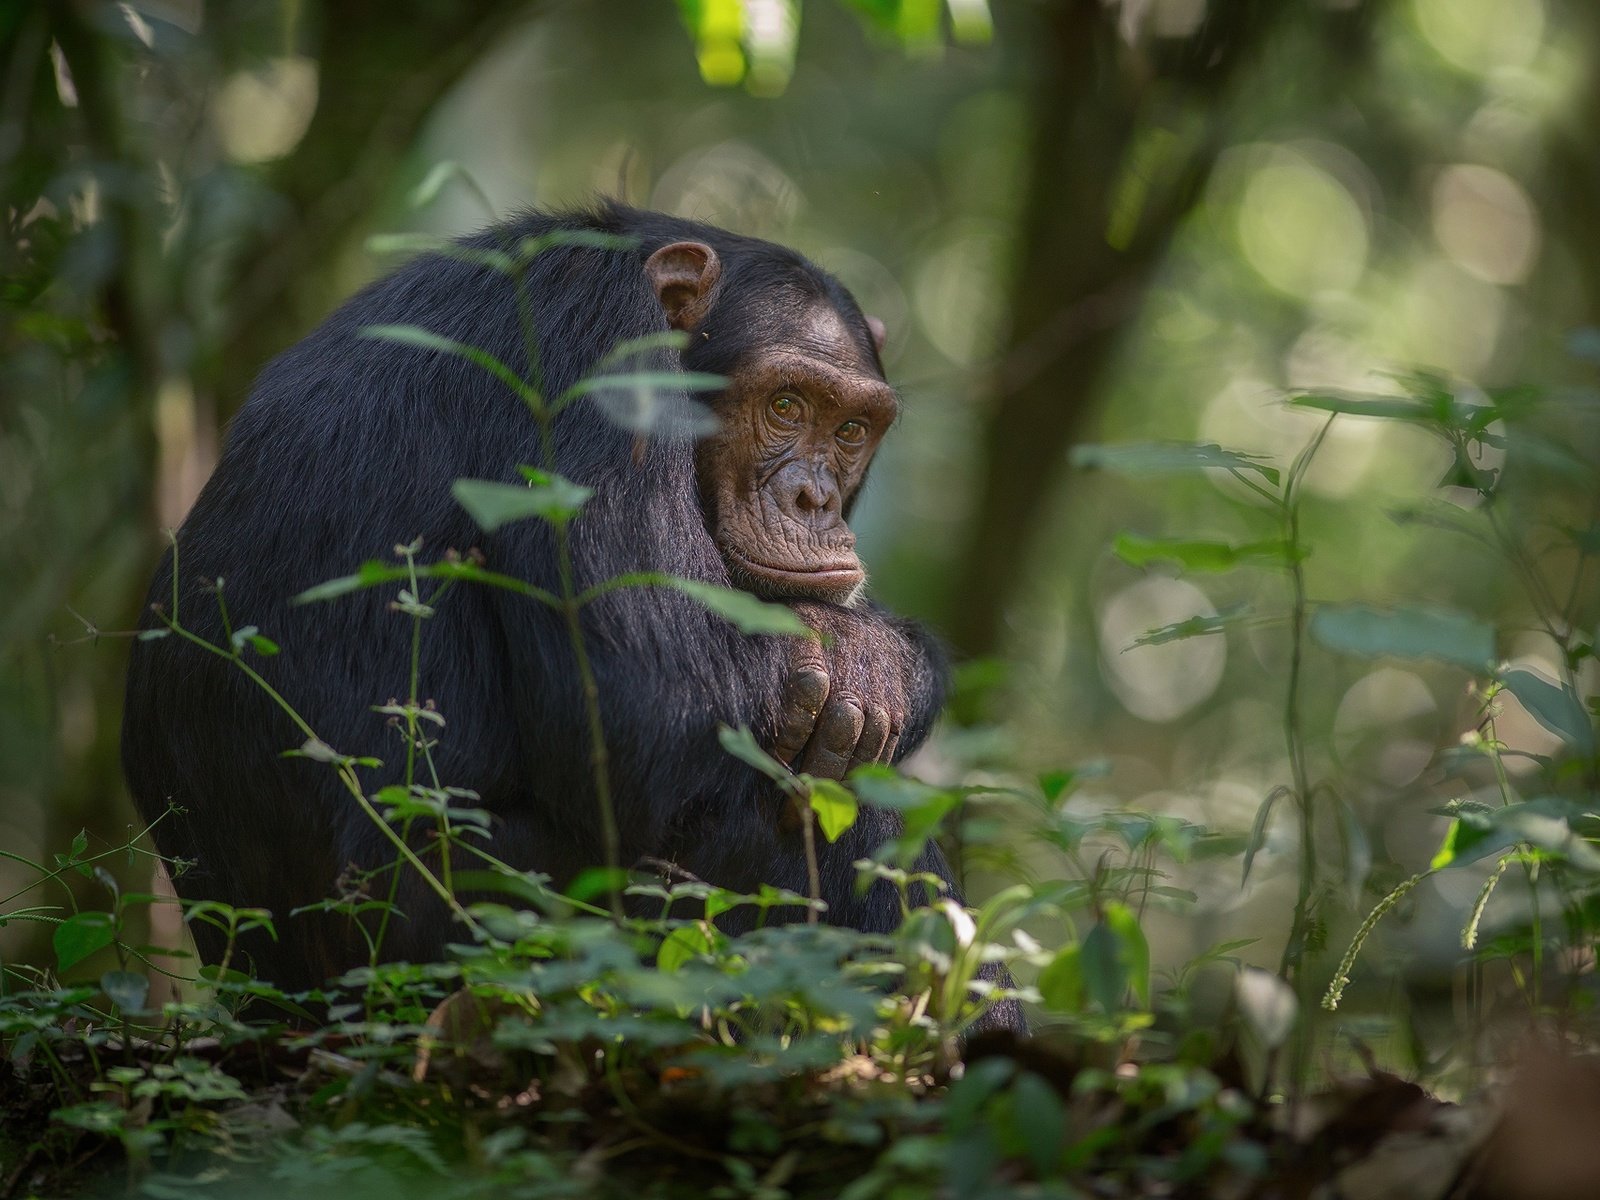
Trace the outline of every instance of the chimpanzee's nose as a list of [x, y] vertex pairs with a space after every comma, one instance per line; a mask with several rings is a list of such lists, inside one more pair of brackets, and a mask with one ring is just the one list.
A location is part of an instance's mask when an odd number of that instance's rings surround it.
[[800, 481], [794, 499], [796, 509], [803, 516], [812, 518], [824, 514], [839, 515], [841, 507], [839, 492], [831, 480], [813, 475]]

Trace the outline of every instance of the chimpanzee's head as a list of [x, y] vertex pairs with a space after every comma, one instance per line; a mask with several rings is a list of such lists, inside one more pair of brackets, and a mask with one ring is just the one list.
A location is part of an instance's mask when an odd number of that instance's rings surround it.
[[723, 254], [704, 241], [675, 241], [658, 247], [646, 260], [645, 271], [673, 327], [691, 335], [683, 360], [688, 369], [725, 374], [729, 387], [713, 401], [720, 426], [696, 450], [698, 485], [710, 529], [735, 583], [757, 595], [851, 603], [866, 578], [846, 519], [880, 441], [897, 417], [898, 400], [881, 369], [882, 324], [863, 315], [843, 287], [795, 253], [762, 242], [722, 235]]

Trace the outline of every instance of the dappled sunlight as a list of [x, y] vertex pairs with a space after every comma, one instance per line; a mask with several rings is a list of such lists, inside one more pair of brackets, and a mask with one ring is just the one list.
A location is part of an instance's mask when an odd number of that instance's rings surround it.
[[1539, 223], [1530, 197], [1516, 182], [1503, 172], [1475, 164], [1457, 164], [1441, 169], [1432, 186], [1432, 219], [1434, 235], [1447, 254], [1470, 273], [1493, 284], [1516, 284], [1524, 279], [1535, 261], [1540, 244]]
[[1221, 681], [1227, 657], [1227, 647], [1223, 637], [1212, 636], [1154, 646], [1132, 647], [1133, 641], [1148, 630], [1216, 611], [1204, 591], [1187, 581], [1150, 576], [1119, 591], [1103, 602], [1099, 618], [1100, 661], [1103, 677], [1127, 709], [1142, 720], [1158, 723], [1173, 721], [1210, 697]]
[[314, 60], [296, 55], [269, 59], [257, 67], [237, 73], [223, 83], [213, 102], [212, 117], [227, 156], [237, 163], [258, 163], [288, 155], [302, 138], [315, 111], [318, 93], [318, 66]]
[[1386, 356], [1395, 361], [1413, 361], [1469, 377], [1475, 376], [1492, 361], [1507, 313], [1507, 301], [1502, 290], [1446, 259], [1426, 258], [1413, 263], [1400, 280], [1393, 320], [1375, 325], [1372, 338]]
[[957, 365], [970, 365], [990, 351], [995, 330], [985, 317], [993, 313], [997, 290], [995, 263], [1004, 254], [1005, 242], [1003, 230], [987, 223], [975, 222], [957, 229], [927, 252], [912, 282], [913, 307], [930, 344]]
[[1332, 746], [1343, 766], [1391, 788], [1401, 788], [1415, 780], [1432, 761], [1440, 742], [1439, 708], [1428, 685], [1414, 672], [1383, 666], [1360, 678], [1345, 691], [1334, 716]]
[[651, 206], [699, 220], [745, 230], [754, 235], [771, 235], [786, 228], [806, 203], [801, 187], [780, 165], [756, 148], [742, 141], [727, 141], [692, 152], [665, 167], [650, 195]]
[[1253, 150], [1239, 204], [1238, 233], [1245, 257], [1271, 286], [1290, 295], [1308, 298], [1324, 292], [1343, 292], [1354, 288], [1362, 277], [1369, 249], [1368, 224], [1360, 203], [1346, 186], [1301, 146], [1280, 145]]
[[1419, 30], [1437, 53], [1459, 69], [1482, 74], [1498, 68], [1529, 66], [1541, 47], [1546, 12], [1542, 0], [1411, 0], [1411, 7]]

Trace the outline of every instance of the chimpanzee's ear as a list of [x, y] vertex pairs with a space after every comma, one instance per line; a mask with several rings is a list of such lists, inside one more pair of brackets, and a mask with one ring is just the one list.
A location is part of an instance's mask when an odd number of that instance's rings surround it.
[[887, 333], [885, 323], [878, 317], [868, 314], [865, 319], [871, 333], [877, 351], [881, 354], [885, 346]]
[[673, 329], [691, 331], [702, 322], [709, 311], [720, 275], [720, 261], [712, 247], [701, 242], [676, 242], [657, 249], [645, 263], [645, 270]]

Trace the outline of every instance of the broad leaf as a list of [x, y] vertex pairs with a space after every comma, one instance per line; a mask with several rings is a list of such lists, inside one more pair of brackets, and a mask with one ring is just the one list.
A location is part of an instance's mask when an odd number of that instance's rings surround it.
[[1115, 934], [1120, 945], [1120, 956], [1126, 972], [1129, 985], [1142, 1006], [1148, 1009], [1151, 1000], [1150, 983], [1150, 954], [1148, 944], [1137, 917], [1131, 909], [1118, 901], [1105, 904], [1104, 913], [1105, 924]]
[[457, 479], [452, 487], [452, 494], [485, 532], [491, 532], [508, 523], [536, 517], [557, 525], [563, 524], [573, 518], [593, 493], [591, 489], [574, 483], [558, 475], [536, 472], [537, 479], [531, 478], [527, 486], [472, 479]]
[[789, 606], [765, 601], [740, 590], [668, 575], [660, 575], [657, 582], [674, 588], [693, 599], [711, 612], [730, 622], [742, 633], [806, 636], [812, 636], [813, 632]]
[[111, 913], [93, 911], [78, 913], [62, 921], [55, 929], [52, 939], [58, 970], [65, 971], [111, 943], [115, 936], [115, 920]]
[[1046, 1007], [1058, 1012], [1071, 1013], [1082, 1012], [1087, 999], [1087, 994], [1079, 945], [1069, 944], [1058, 951], [1054, 958], [1040, 972], [1036, 984]]
[[1593, 755], [1595, 748], [1594, 728], [1589, 716], [1575, 691], [1565, 684], [1552, 683], [1526, 668], [1515, 668], [1504, 673], [1500, 678], [1502, 684], [1540, 725], [1561, 738], [1584, 755]]
[[1043, 1078], [1030, 1072], [1023, 1072], [1013, 1083], [1011, 1096], [1013, 1121], [1038, 1179], [1048, 1179], [1058, 1170], [1067, 1138], [1067, 1114], [1058, 1094]]
[[1447, 832], [1445, 840], [1432, 862], [1433, 869], [1470, 864], [1517, 843], [1525, 843], [1545, 853], [1561, 857], [1574, 867], [1589, 872], [1600, 872], [1600, 850], [1571, 829], [1570, 818], [1581, 810], [1558, 797], [1542, 797], [1537, 799], [1490, 809], [1479, 806], [1461, 810]]
[[809, 793], [809, 804], [827, 841], [833, 843], [856, 822], [858, 815], [858, 804], [851, 792], [836, 781], [825, 779], [817, 779], [806, 776], [805, 780]]
[[1106, 922], [1102, 921], [1094, 925], [1082, 942], [1080, 962], [1087, 996], [1108, 1015], [1113, 1015], [1122, 1009], [1129, 979], [1122, 941]]
[[1236, 544], [1213, 541], [1193, 541], [1177, 539], [1149, 538], [1123, 532], [1113, 542], [1113, 553], [1134, 567], [1142, 567], [1154, 562], [1171, 562], [1191, 571], [1221, 572], [1245, 565], [1275, 566], [1280, 567], [1292, 565], [1296, 558], [1288, 542], [1280, 539]]
[[537, 406], [541, 402], [537, 393], [507, 365], [491, 354], [479, 348], [447, 338], [417, 326], [405, 325], [364, 326], [359, 332], [361, 336], [381, 340], [389, 341], [450, 355], [473, 363], [500, 380], [527, 403]]
[[1457, 665], [1475, 673], [1488, 672], [1496, 658], [1492, 626], [1464, 614], [1437, 610], [1401, 609], [1383, 611], [1360, 605], [1321, 607], [1314, 613], [1309, 627], [1313, 637], [1329, 650], [1364, 658], [1390, 657], [1436, 661]]
[[100, 986], [107, 996], [124, 1014], [138, 1013], [144, 1010], [150, 987], [148, 976], [134, 972], [119, 970], [113, 970], [101, 975]]
[[761, 748], [748, 728], [740, 725], [737, 729], [719, 725], [718, 740], [724, 750], [779, 783], [788, 784], [792, 782], [793, 777], [788, 768]]
[[664, 973], [674, 973], [694, 958], [711, 953], [715, 947], [714, 937], [705, 923], [697, 922], [677, 928], [664, 939], [657, 953], [657, 967]]

